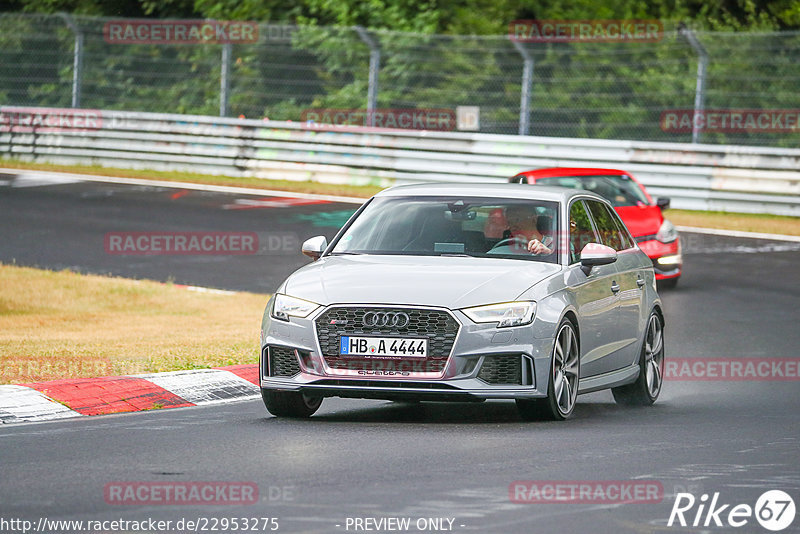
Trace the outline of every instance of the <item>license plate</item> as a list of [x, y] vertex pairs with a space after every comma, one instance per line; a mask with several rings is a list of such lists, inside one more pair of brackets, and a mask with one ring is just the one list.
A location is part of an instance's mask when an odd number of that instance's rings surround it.
[[365, 357], [388, 358], [402, 357], [407, 358], [427, 358], [427, 338], [396, 338], [374, 337], [340, 336], [340, 355], [354, 357]]

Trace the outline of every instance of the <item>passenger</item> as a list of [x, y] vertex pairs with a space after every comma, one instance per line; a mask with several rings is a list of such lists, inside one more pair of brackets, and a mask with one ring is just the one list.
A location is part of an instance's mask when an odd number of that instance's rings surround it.
[[502, 208], [495, 208], [490, 213], [484, 228], [484, 236], [488, 239], [496, 240], [498, 241], [503, 238], [504, 231], [509, 226], [504, 215]]

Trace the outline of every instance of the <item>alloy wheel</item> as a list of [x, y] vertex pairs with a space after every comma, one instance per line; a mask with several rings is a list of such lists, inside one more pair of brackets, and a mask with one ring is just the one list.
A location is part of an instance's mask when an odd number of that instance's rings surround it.
[[578, 344], [572, 325], [565, 322], [560, 329], [556, 339], [553, 356], [553, 387], [555, 399], [560, 412], [565, 415], [571, 412], [576, 401], [578, 384]]

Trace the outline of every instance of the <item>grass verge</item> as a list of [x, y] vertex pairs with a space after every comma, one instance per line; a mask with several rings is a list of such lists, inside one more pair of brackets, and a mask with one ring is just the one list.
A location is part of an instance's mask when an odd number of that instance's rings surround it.
[[93, 175], [168, 181], [244, 187], [306, 193], [369, 198], [384, 188], [377, 185], [361, 185], [331, 184], [306, 181], [274, 180], [251, 177], [236, 177], [183, 172], [124, 169], [98, 166], [64, 165], [22, 162], [15, 160], [0, 158], [0, 167], [25, 170], [35, 170]]
[[683, 210], [671, 210], [665, 211], [665, 217], [677, 225], [741, 231], [800, 236], [800, 217], [759, 214], [748, 214]]
[[55, 379], [121, 375], [257, 363], [260, 320], [268, 295], [246, 293], [224, 294], [200, 293], [157, 282], [78, 274], [68, 271], [58, 272], [0, 264], [0, 383], [20, 383]]
[[[382, 187], [375, 185], [358, 186], [282, 180], [272, 180], [223, 176], [216, 176], [194, 173], [123, 169], [96, 166], [62, 165], [22, 162], [15, 160], [0, 158], [0, 167], [20, 169], [135, 178], [257, 188], [296, 192], [368, 198], [380, 191]], [[683, 210], [671, 209], [666, 212], [666, 216], [676, 225], [791, 235], [800, 236], [800, 217]]]

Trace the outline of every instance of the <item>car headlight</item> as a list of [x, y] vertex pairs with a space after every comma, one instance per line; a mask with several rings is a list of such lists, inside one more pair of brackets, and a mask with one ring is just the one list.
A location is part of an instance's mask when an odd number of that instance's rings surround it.
[[676, 255], [671, 255], [660, 257], [657, 261], [659, 265], [676, 265], [682, 263], [682, 254], [674, 254]]
[[283, 294], [277, 294], [275, 297], [271, 316], [276, 319], [288, 321], [290, 316], [293, 317], [305, 318], [318, 308], [318, 304], [298, 298]]
[[656, 239], [661, 242], [665, 244], [673, 242], [678, 238], [678, 233], [676, 229], [672, 223], [668, 220], [664, 220], [658, 231], [656, 235]]
[[464, 314], [476, 323], [498, 323], [496, 327], [509, 327], [526, 325], [532, 323], [536, 308], [536, 303], [532, 301], [519, 301], [513, 302], [495, 304], [461, 309]]

